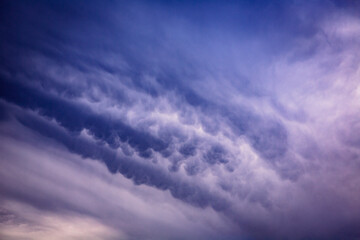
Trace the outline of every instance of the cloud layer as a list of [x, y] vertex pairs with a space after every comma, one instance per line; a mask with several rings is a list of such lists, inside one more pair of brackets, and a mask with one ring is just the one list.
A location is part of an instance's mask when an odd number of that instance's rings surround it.
[[296, 1], [223, 3], [217, 2], [112, 2], [80, 1], [76, 2], [24, 1], [4, 1], [1, 9], [0, 108], [1, 170], [0, 175], [1, 195], [0, 236], [4, 239], [46, 239], [49, 235], [54, 239], [138, 239], [356, 239], [360, 236], [360, 82], [360, 34], [359, 5], [350, 1], [328, 1], [305, 3]]

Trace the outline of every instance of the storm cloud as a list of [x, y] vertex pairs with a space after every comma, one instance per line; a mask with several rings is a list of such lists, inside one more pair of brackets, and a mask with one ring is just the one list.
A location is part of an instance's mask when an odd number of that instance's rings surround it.
[[1, 156], [0, 187], [0, 238], [5, 239], [48, 239], [159, 239], [357, 239], [360, 235], [360, 82], [360, 5], [352, 1], [242, 1], [238, 2], [144, 1], [3, 1], [1, 5], [0, 28], [0, 127]]

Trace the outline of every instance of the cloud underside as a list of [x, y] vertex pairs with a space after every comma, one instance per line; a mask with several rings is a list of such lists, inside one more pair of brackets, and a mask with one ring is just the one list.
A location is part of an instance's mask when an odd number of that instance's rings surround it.
[[45, 239], [48, 235], [56, 239], [146, 239], [356, 239], [360, 234], [360, 177], [360, 117], [359, 53], [360, 25], [359, 16], [353, 9], [360, 6], [329, 1], [320, 6], [315, 3], [227, 3], [127, 3], [50, 3], [40, 1], [31, 5], [25, 2], [5, 2], [0, 25], [1, 38], [0, 80], [1, 194], [0, 237], [6, 239]]

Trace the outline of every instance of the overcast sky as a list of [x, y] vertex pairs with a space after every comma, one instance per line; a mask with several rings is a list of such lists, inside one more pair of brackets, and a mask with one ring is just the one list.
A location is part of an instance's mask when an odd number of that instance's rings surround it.
[[0, 238], [6, 240], [90, 239], [113, 240], [175, 240], [179, 239], [214, 240], [303, 239], [360, 239], [360, 2], [323, 0], [229, 1], [28, 1], [10, 0], [0, 2]]

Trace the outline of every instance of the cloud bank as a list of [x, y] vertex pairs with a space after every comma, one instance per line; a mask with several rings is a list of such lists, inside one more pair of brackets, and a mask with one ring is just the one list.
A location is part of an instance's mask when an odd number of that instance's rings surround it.
[[310, 2], [288, 1], [195, 2], [159, 1], [152, 2], [44, 1], [5, 1], [1, 6], [0, 111], [1, 166], [0, 175], [0, 238], [6, 239], [111, 239], [357, 239], [360, 235], [360, 67], [360, 33], [359, 4], [351, 1], [318, 1]]

